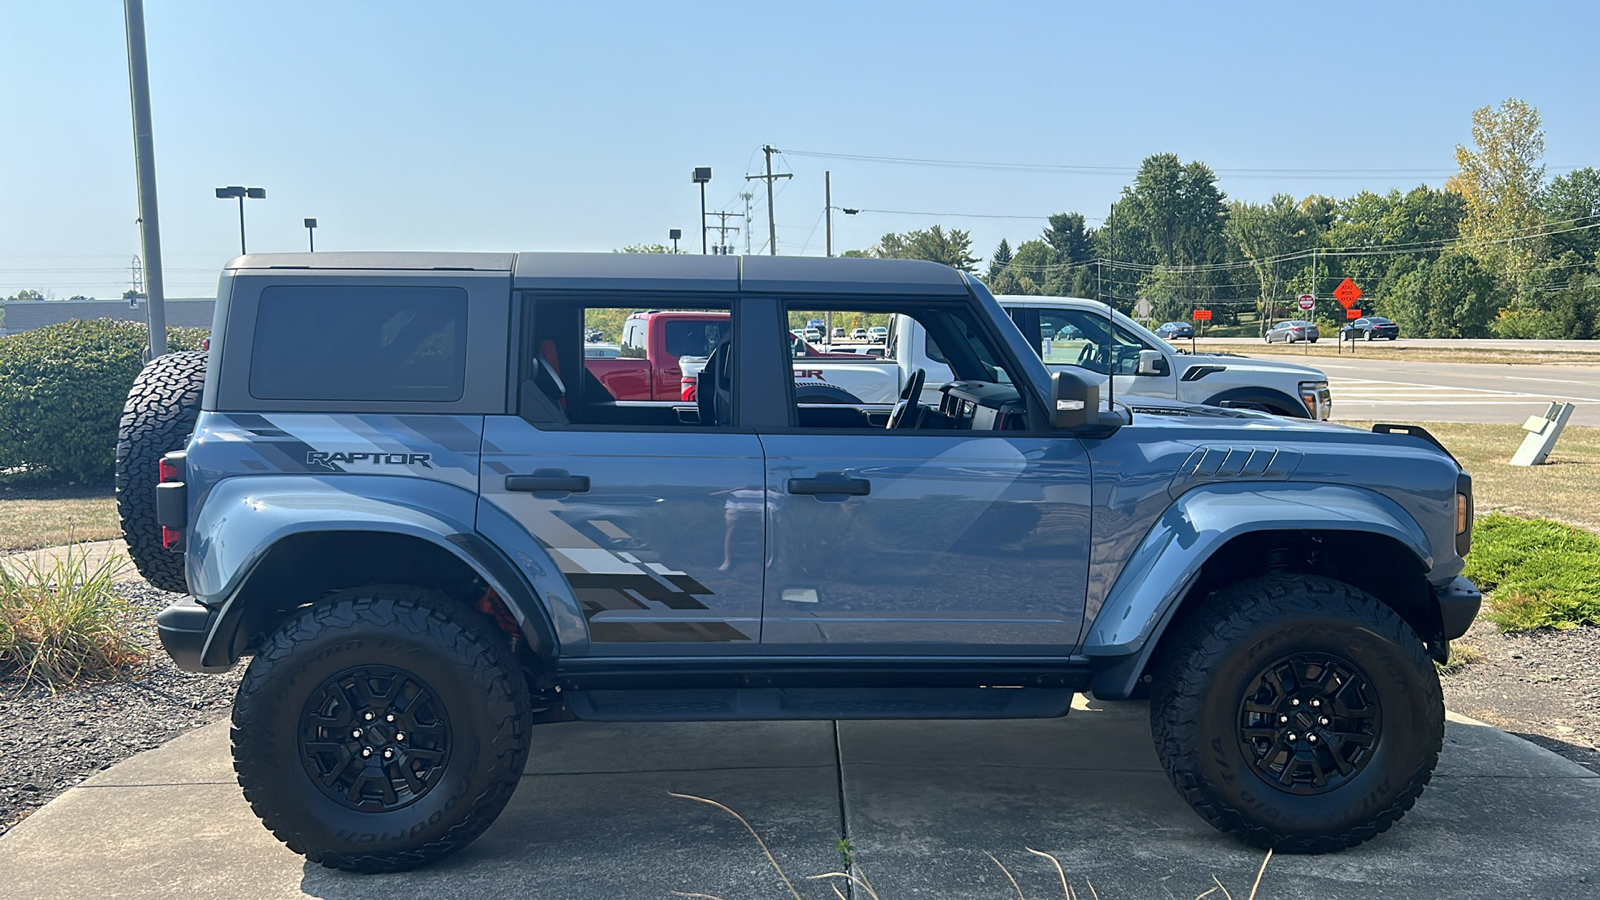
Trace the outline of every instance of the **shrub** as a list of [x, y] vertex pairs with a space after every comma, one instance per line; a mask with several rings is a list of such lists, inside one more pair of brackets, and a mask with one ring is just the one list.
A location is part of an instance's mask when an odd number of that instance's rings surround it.
[[1487, 617], [1506, 631], [1521, 631], [1542, 628], [1566, 629], [1586, 625], [1600, 625], [1600, 543], [1600, 537], [1582, 529], [1543, 519], [1525, 520], [1494, 513], [1479, 520], [1475, 525], [1472, 552], [1468, 555], [1466, 574], [1491, 596]]
[[[0, 338], [0, 470], [44, 468], [77, 481], [103, 480], [112, 472], [118, 420], [130, 386], [142, 366], [147, 329], [139, 323], [104, 320], [76, 320]], [[207, 333], [204, 329], [169, 329], [169, 345], [172, 350], [198, 349]]]
[[129, 602], [112, 590], [116, 576], [126, 561], [110, 558], [91, 570], [85, 555], [70, 549], [46, 568], [17, 557], [0, 566], [0, 676], [18, 676], [24, 684], [35, 683], [51, 688], [83, 678], [109, 678], [145, 658], [145, 650], [130, 632], [136, 618]]

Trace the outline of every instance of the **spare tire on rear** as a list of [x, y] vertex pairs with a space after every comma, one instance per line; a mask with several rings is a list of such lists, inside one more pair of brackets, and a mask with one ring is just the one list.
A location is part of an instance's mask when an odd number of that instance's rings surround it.
[[159, 462], [166, 453], [184, 448], [194, 428], [199, 413], [208, 354], [197, 350], [163, 355], [145, 365], [130, 390], [119, 425], [116, 449], [115, 488], [121, 529], [131, 557], [140, 574], [155, 587], [172, 592], [187, 592], [183, 555], [165, 548], [156, 515], [156, 486], [159, 482]]

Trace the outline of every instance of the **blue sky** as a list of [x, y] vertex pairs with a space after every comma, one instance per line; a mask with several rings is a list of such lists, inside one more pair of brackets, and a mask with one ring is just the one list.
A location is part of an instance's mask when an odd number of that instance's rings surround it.
[[[709, 208], [744, 210], [738, 196], [760, 164], [759, 146], [837, 154], [1132, 169], [1148, 154], [1168, 151], [1212, 165], [1229, 197], [1247, 199], [1442, 184], [1470, 130], [1470, 111], [1516, 95], [1542, 110], [1551, 169], [1600, 164], [1600, 102], [1593, 47], [1600, 11], [1594, 3], [768, 3], [208, 2], [147, 0], [146, 17], [168, 296], [211, 296], [219, 267], [238, 251], [236, 206], [213, 198], [217, 185], [265, 186], [269, 197], [247, 207], [251, 250], [304, 250], [303, 217], [319, 218], [318, 249], [608, 250], [685, 230], [684, 246], [699, 251], [693, 166], [712, 165]], [[127, 286], [127, 267], [139, 244], [122, 9], [116, 0], [0, 0], [0, 297], [24, 288], [116, 298]], [[1052, 211], [1102, 215], [1130, 172], [1057, 174], [827, 159], [785, 153], [776, 210], [780, 253], [822, 254], [823, 170], [832, 169], [835, 205], [868, 209], [1042, 217], [1038, 220], [865, 214], [835, 218], [835, 251], [869, 246], [883, 233], [938, 223], [971, 230], [978, 254], [1036, 236]], [[754, 249], [766, 243], [765, 200], [756, 182]], [[1315, 170], [1316, 175], [1268, 175], [1250, 170]]]

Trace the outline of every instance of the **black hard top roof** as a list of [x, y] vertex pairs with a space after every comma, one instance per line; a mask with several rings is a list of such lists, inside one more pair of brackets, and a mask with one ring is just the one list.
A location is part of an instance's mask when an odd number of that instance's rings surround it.
[[515, 288], [542, 290], [618, 290], [707, 293], [754, 292], [788, 293], [962, 295], [969, 291], [961, 273], [949, 266], [922, 260], [624, 253], [331, 252], [254, 254], [238, 257], [226, 265], [229, 270], [446, 270], [512, 272]]

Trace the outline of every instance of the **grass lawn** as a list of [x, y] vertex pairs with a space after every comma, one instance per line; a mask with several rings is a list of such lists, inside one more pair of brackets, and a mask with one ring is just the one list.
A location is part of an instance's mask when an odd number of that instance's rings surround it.
[[0, 553], [5, 553], [66, 544], [70, 542], [111, 539], [121, 537], [112, 486], [57, 485], [30, 480], [19, 481], [0, 479]]
[[[1354, 354], [1355, 358], [1374, 358], [1394, 361], [1537, 365], [1542, 364], [1577, 364], [1600, 365], [1600, 352], [1573, 351], [1505, 350], [1470, 348], [1408, 346], [1384, 341], [1360, 343]], [[1340, 354], [1338, 341], [1330, 339], [1313, 344], [1259, 343], [1247, 346], [1231, 343], [1209, 342], [1203, 339], [1196, 342], [1196, 351], [1203, 353], [1232, 353], [1251, 356], [1350, 358], [1352, 354], [1348, 343]], [[1181, 350], [1189, 350], [1189, 341], [1177, 341], [1174, 346]]]
[[[1545, 466], [1513, 467], [1508, 462], [1526, 434], [1517, 424], [1418, 423], [1445, 444], [1473, 477], [1475, 510], [1479, 517], [1495, 512], [1526, 518], [1546, 518], [1600, 532], [1600, 427], [1567, 426]], [[1371, 422], [1340, 422], [1369, 429]]]

